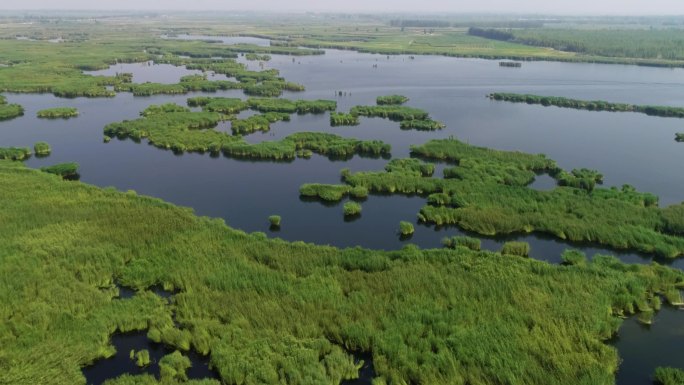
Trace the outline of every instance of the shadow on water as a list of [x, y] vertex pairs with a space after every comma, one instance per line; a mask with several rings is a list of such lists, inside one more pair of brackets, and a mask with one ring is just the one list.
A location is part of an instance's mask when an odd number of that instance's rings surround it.
[[[116, 334], [111, 338], [111, 343], [116, 349], [116, 353], [113, 357], [97, 361], [92, 365], [82, 369], [88, 385], [102, 385], [106, 380], [116, 378], [124, 374], [136, 375], [141, 374], [150, 374], [159, 379], [160, 373], [159, 361], [162, 357], [175, 351], [175, 349], [153, 342], [147, 338], [147, 331]], [[192, 366], [187, 372], [188, 379], [219, 379], [218, 374], [209, 367], [209, 356], [202, 356], [193, 351], [182, 353], [191, 360]], [[131, 349], [137, 352], [144, 349], [149, 351], [151, 364], [142, 368], [137, 366], [134, 360], [130, 358]]]
[[652, 325], [644, 325], [638, 322], [636, 317], [632, 317], [624, 322], [615, 338], [611, 340], [610, 344], [617, 348], [621, 361], [616, 377], [616, 385], [647, 385], [653, 383], [652, 377], [657, 367], [671, 367], [684, 369], [684, 362], [681, 357], [681, 351], [684, 344], [684, 308], [665, 307], [656, 314]]

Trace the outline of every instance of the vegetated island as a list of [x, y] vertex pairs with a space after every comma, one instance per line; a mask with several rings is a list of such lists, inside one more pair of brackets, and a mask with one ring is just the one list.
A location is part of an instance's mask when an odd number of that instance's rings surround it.
[[374, 106], [358, 106], [352, 107], [348, 114], [344, 113], [331, 114], [331, 126], [352, 125], [358, 125], [360, 116], [369, 117], [378, 117], [400, 122], [400, 128], [405, 130], [412, 129], [426, 131], [432, 131], [441, 129], [446, 126], [442, 123], [431, 119], [429, 115], [426, 111], [417, 108], [393, 104], [385, 104]]
[[665, 367], [659, 367], [655, 369], [654, 379], [654, 383], [658, 385], [677, 385], [684, 384], [684, 370], [679, 369], [675, 368]]
[[[366, 141], [341, 137], [333, 134], [308, 132], [298, 132], [278, 141], [249, 144], [239, 135], [232, 135], [212, 129], [225, 118], [221, 113], [205, 111], [192, 112], [183, 106], [152, 106], [141, 113], [142, 117], [138, 119], [109, 124], [104, 129], [105, 141], [112, 137], [129, 138], [138, 141], [145, 138], [156, 147], [172, 150], [179, 153], [186, 152], [209, 152], [213, 154], [223, 154], [229, 157], [262, 160], [288, 161], [300, 157], [310, 157], [312, 152], [332, 158], [341, 159], [349, 158], [356, 154], [374, 157], [389, 156], [391, 148], [388, 144], [376, 140]], [[253, 128], [244, 128], [245, 131]]]
[[409, 101], [409, 98], [405, 96], [401, 95], [388, 95], [386, 96], [378, 96], [376, 99], [376, 104], [379, 105], [400, 105], [405, 103]]
[[9, 104], [4, 96], [0, 94], [0, 121], [12, 119], [24, 115], [24, 110], [22, 106], [18, 104]]
[[[616, 333], [624, 315], [654, 313], [660, 306], [661, 295], [669, 303], [682, 303], [679, 290], [684, 284], [684, 273], [659, 265], [627, 265], [610, 256], [597, 256], [585, 263], [563, 266], [491, 252], [475, 252], [467, 248], [423, 250], [411, 245], [397, 251], [380, 251], [357, 248], [342, 249], [266, 238], [263, 233], [248, 234], [228, 227], [221, 220], [195, 216], [192, 211], [152, 198], [95, 187], [26, 168], [19, 162], [0, 161], [0, 217], [7, 219], [0, 222], [0, 270], [4, 272], [0, 296], [5, 299], [0, 328], [13, 331], [4, 336], [3, 352], [11, 358], [0, 372], [0, 384], [39, 383], [48, 377], [53, 384], [85, 384], [81, 368], [116, 354], [109, 337], [113, 334], [147, 330], [148, 338], [177, 350], [175, 359], [183, 360], [190, 349], [206, 356], [223, 383], [284, 383], [298, 377], [302, 384], [336, 383], [358, 377], [359, 365], [348, 351], [369, 352], [374, 362], [377, 383], [424, 383], [437, 384], [506, 382], [513, 385], [583, 384], [613, 384], [619, 361], [616, 349], [604, 342]], [[112, 384], [161, 384], [154, 376], [126, 374], [107, 383]], [[155, 284], [175, 290], [172, 303], [149, 290]], [[135, 296], [119, 300], [117, 284], [136, 289]], [[188, 382], [218, 385], [217, 379]], [[171, 365], [183, 375], [187, 365]]]
[[561, 97], [543, 96], [526, 94], [504, 93], [493, 93], [487, 96], [492, 100], [520, 103], [534, 104], [546, 106], [554, 106], [566, 108], [596, 111], [625, 112], [634, 112], [641, 113], [652, 116], [665, 117], [684, 118], [684, 108], [680, 107], [641, 105], [637, 105], [621, 103], [612, 103], [604, 101], [590, 101], [573, 99]]
[[60, 119], [58, 118], [67, 119], [79, 116], [78, 108], [69, 107], [59, 107], [55, 108], [44, 109], [37, 112], [37, 117], [45, 119]]
[[[599, 243], [617, 249], [628, 249], [673, 258], [684, 255], [684, 204], [658, 208], [658, 198], [652, 194], [639, 192], [629, 185], [611, 189], [597, 187], [602, 181], [602, 175], [596, 171], [586, 169], [567, 171], [560, 169], [554, 161], [541, 155], [496, 150], [473, 146], [453, 138], [431, 141], [419, 146], [411, 146], [412, 155], [422, 159], [449, 162], [452, 166], [444, 169], [444, 178], [433, 178], [434, 164], [424, 162], [418, 158], [392, 159], [383, 170], [352, 173], [348, 170], [342, 170], [343, 185], [318, 185], [315, 191], [302, 186], [300, 193], [306, 196], [316, 196], [326, 200], [339, 200], [352, 189], [363, 188], [372, 193], [389, 194], [420, 195], [426, 198], [428, 204], [421, 209], [418, 215], [420, 221], [440, 226], [455, 225], [465, 230], [488, 236], [537, 232], [576, 242], [588, 242]], [[538, 173], [547, 173], [557, 180], [559, 187], [551, 191], [538, 191], [529, 187]]]
[[675, 136], [675, 141], [680, 142], [684, 142], [684, 133], [676, 133]]

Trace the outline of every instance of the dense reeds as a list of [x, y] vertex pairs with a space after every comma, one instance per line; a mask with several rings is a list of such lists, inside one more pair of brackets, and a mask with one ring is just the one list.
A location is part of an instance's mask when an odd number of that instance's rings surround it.
[[619, 103], [613, 103], [599, 100], [591, 101], [572, 99], [561, 97], [542, 96], [525, 94], [501, 93], [493, 93], [488, 96], [494, 100], [505, 101], [519, 103], [536, 104], [546, 106], [555, 106], [559, 107], [595, 111], [628, 112], [634, 112], [646, 114], [651, 116], [684, 118], [684, 108], [680, 107], [662, 106], [638, 105]]
[[415, 230], [413, 224], [409, 222], [405, 221], [400, 221], [399, 226], [399, 233], [403, 236], [408, 236], [413, 234]]
[[[421, 250], [414, 246], [390, 252], [354, 248], [344, 249], [267, 239], [261, 234], [249, 234], [228, 228], [222, 221], [193, 215], [191, 211], [151, 198], [75, 183], [29, 169], [17, 162], [0, 161], [0, 239], [0, 268], [2, 272], [0, 329], [5, 331], [2, 351], [11, 358], [0, 372], [0, 384], [40, 383], [47, 377], [54, 385], [85, 383], [80, 368], [115, 354], [108, 337], [115, 332], [148, 330], [148, 336], [182, 352], [191, 349], [206, 355], [224, 383], [298, 384], [334, 384], [358, 376], [358, 367], [348, 350], [372, 353], [378, 383], [452, 384], [501, 382], [512, 385], [613, 384], [619, 360], [616, 349], [603, 342], [617, 331], [625, 314], [653, 311], [651, 298], [662, 294], [671, 301], [682, 301], [675, 294], [684, 281], [683, 273], [658, 265], [626, 265], [611, 257], [596, 257], [584, 266], [559, 266], [528, 259], [467, 250]], [[187, 374], [187, 362], [179, 352], [161, 361], [162, 383], [173, 383]], [[153, 376], [123, 376], [111, 382], [117, 385], [158, 385]], [[147, 290], [156, 284], [179, 291], [170, 303]], [[137, 291], [131, 298], [117, 299], [116, 281]], [[218, 383], [207, 379], [202, 385]]]
[[31, 155], [31, 150], [26, 147], [0, 147], [0, 160], [23, 160], [29, 158]]
[[269, 222], [272, 227], [276, 227], [276, 228], [280, 227], [281, 223], [281, 216], [277, 215], [273, 215], [268, 217]]
[[[384, 172], [351, 172], [342, 170], [343, 181], [350, 187], [366, 187], [370, 192], [427, 196], [427, 205], [423, 207], [418, 216], [421, 221], [438, 225], [455, 225], [465, 230], [489, 236], [507, 234], [537, 232], [576, 242], [594, 242], [620, 249], [630, 249], [672, 258], [684, 255], [684, 206], [679, 205], [658, 209], [658, 198], [652, 194], [639, 192], [627, 184], [621, 188], [599, 188], [594, 185], [603, 179], [598, 172], [591, 170], [577, 170], [567, 172], [559, 168], [554, 161], [543, 156], [516, 152], [500, 151], [472, 146], [454, 139], [430, 141], [422, 146], [412, 146], [412, 153], [422, 158], [445, 161], [456, 165], [444, 170], [444, 179], [427, 177], [417, 167], [422, 162], [417, 159], [391, 161]], [[550, 191], [538, 191], [528, 187], [537, 173], [548, 173], [566, 185]]]
[[245, 53], [245, 59], [249, 61], [269, 61], [271, 60], [271, 56], [267, 54]]
[[400, 105], [405, 103], [409, 101], [409, 98], [405, 96], [401, 95], [388, 95], [386, 96], [380, 96], [376, 98], [376, 101], [377, 105]]
[[40, 170], [47, 173], [58, 175], [64, 178], [70, 178], [78, 176], [79, 164], [74, 162], [69, 162], [65, 163], [56, 164], [51, 166], [42, 167]]
[[332, 112], [330, 115], [330, 123], [332, 127], [339, 126], [355, 126], [360, 124], [358, 116], [346, 113], [342, 113]]
[[453, 249], [455, 249], [459, 247], [463, 247], [475, 251], [479, 251], [481, 248], [481, 240], [478, 238], [469, 237], [465, 236], [456, 236], [452, 237], [447, 237], [442, 240], [442, 244], [446, 247]]
[[404, 130], [414, 129], [421, 131], [432, 131], [442, 129], [446, 127], [443, 123], [429, 119], [414, 119], [410, 120], [400, 121], [400, 128]]
[[654, 378], [654, 383], [658, 385], [679, 385], [684, 384], [684, 371], [680, 369], [675, 368], [663, 367], [659, 367], [655, 369]]
[[24, 115], [24, 110], [22, 106], [17, 104], [8, 104], [6, 98], [0, 94], [0, 121], [12, 119]]
[[[145, 139], [157, 147], [172, 150], [179, 153], [186, 152], [199, 152], [222, 153], [230, 157], [252, 159], [275, 160], [293, 160], [298, 154], [304, 157], [310, 157], [312, 152], [334, 158], [350, 158], [356, 154], [377, 157], [390, 155], [390, 146], [380, 141], [365, 141], [340, 137], [334, 134], [298, 132], [278, 141], [249, 144], [239, 137], [212, 129], [224, 118], [220, 113], [206, 111], [198, 112], [179, 111], [182, 107], [167, 106], [166, 109], [176, 111], [149, 114], [138, 119], [108, 124], [104, 129], [105, 138], [117, 137], [121, 139], [128, 138], [138, 141]], [[235, 134], [244, 134], [258, 130], [267, 130], [271, 122], [290, 118], [288, 114], [270, 112], [242, 120], [233, 120], [232, 124]], [[211, 101], [202, 100], [197, 102], [209, 105]], [[153, 111], [161, 111], [156, 106]]]
[[46, 156], [50, 154], [51, 152], [51, 148], [49, 144], [45, 142], [38, 142], [34, 144], [34, 153], [38, 156]]
[[530, 247], [529, 243], [525, 242], [509, 241], [511, 242], [507, 242], [502, 246], [501, 253], [507, 255], [511, 255], [525, 257], [529, 257]]
[[347, 201], [343, 206], [343, 212], [345, 217], [349, 217], [361, 215], [362, 207], [359, 203], [353, 201]]
[[292, 100], [280, 98], [250, 98], [247, 102], [250, 108], [262, 112], [270, 112], [293, 113], [304, 114], [311, 113], [316, 114], [323, 113], [327, 111], [333, 111], [337, 108], [337, 104], [335, 101], [325, 100]]
[[37, 112], [37, 117], [47, 119], [67, 119], [79, 116], [79, 113], [77, 109], [72, 107], [59, 107], [55, 108], [44, 109]]

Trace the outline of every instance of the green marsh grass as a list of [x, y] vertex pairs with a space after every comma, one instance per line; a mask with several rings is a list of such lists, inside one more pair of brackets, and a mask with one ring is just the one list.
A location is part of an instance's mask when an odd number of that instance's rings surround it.
[[50, 155], [51, 151], [51, 148], [49, 144], [45, 142], [38, 142], [34, 144], [34, 153], [38, 156], [45, 156]]
[[376, 98], [376, 104], [379, 105], [400, 105], [405, 103], [409, 101], [409, 98], [405, 96], [401, 95], [388, 95], [386, 96], [380, 96]]
[[488, 96], [494, 100], [518, 103], [535, 104], [546, 106], [553, 106], [576, 109], [595, 111], [626, 112], [634, 112], [641, 113], [652, 116], [680, 118], [684, 118], [684, 107], [659, 106], [645, 105], [637, 105], [621, 103], [613, 103], [599, 100], [591, 101], [572, 99], [561, 97], [542, 96], [525, 94], [499, 93], [493, 93]]
[[[358, 248], [342, 249], [273, 239], [228, 228], [221, 220], [195, 216], [192, 211], [152, 198], [95, 187], [26, 168], [19, 162], [0, 161], [0, 234], [0, 270], [3, 274], [0, 328], [11, 332], [3, 333], [3, 353], [10, 358], [0, 373], [0, 384], [41, 383], [46, 377], [55, 385], [85, 384], [81, 368], [115, 353], [108, 339], [112, 333], [148, 330], [148, 335], [184, 352], [188, 347], [206, 355], [224, 383], [280, 384], [296, 380], [301, 384], [339, 383], [358, 376], [358, 368], [348, 350], [371, 352], [379, 383], [420, 383], [441, 384], [502, 382], [512, 385], [613, 384], [619, 361], [616, 349], [604, 342], [621, 327], [621, 315], [650, 310], [649, 298], [662, 294], [677, 301], [673, 293], [684, 284], [684, 273], [659, 265], [626, 265], [613, 258], [596, 258], [585, 266], [558, 266], [538, 261], [464, 249], [421, 250], [412, 245], [393, 252]], [[180, 352], [163, 360], [163, 382], [175, 381], [187, 373], [187, 362]], [[117, 385], [158, 385], [154, 377], [125, 375], [108, 383]], [[157, 284], [179, 290], [171, 304], [145, 289]], [[116, 298], [114, 280], [139, 292], [126, 300]], [[197, 381], [191, 384], [218, 384], [213, 380]]]
[[351, 201], [347, 201], [343, 206], [343, 212], [345, 217], [357, 216], [361, 214], [362, 208], [362, 207], [359, 203]]
[[58, 107], [54, 108], [44, 109], [37, 112], [37, 117], [45, 119], [67, 119], [79, 116], [79, 113], [77, 109], [72, 107]]

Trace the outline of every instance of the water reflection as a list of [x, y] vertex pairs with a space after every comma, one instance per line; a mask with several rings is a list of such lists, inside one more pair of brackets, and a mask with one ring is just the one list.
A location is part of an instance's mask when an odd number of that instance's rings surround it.
[[684, 363], [681, 352], [684, 345], [684, 310], [671, 307], [665, 307], [656, 314], [653, 325], [647, 326], [640, 323], [633, 317], [625, 321], [619, 332], [618, 336], [611, 342], [618, 350], [622, 361], [617, 374], [616, 385], [637, 385], [652, 384], [652, 375], [657, 367], [662, 366], [684, 369]]

